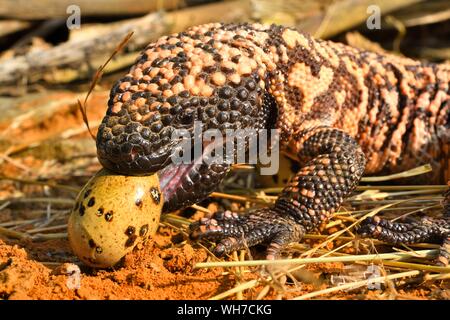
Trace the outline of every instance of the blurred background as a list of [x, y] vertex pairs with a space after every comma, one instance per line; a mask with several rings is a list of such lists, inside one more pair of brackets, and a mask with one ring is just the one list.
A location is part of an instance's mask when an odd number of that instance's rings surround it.
[[192, 25], [217, 21], [228, 22], [258, 21], [264, 23], [274, 23], [292, 26], [321, 38], [342, 42], [361, 48], [441, 62], [450, 58], [450, 0], [397, 0], [367, 1], [363, 0], [277, 1], [269, 0], [229, 1], [195, 0], [140, 1], [136, 0], [0, 0], [0, 170], [4, 176], [26, 176], [41, 179], [88, 176], [98, 168], [95, 152], [95, 145], [84, 124], [77, 100], [84, 101], [98, 67], [103, 65], [130, 31], [134, 32], [132, 38], [109, 62], [103, 70], [103, 75], [88, 99], [87, 116], [94, 134], [104, 113], [111, 84], [129, 68], [142, 48], [162, 35], [181, 31]]

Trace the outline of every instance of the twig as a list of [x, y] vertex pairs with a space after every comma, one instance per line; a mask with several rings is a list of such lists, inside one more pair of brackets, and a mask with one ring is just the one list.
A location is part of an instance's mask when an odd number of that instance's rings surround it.
[[63, 225], [52, 226], [48, 227], [38, 228], [30, 230], [27, 231], [28, 234], [33, 234], [43, 232], [52, 231], [56, 230], [63, 229], [67, 228], [67, 224], [63, 224]]
[[[354, 289], [368, 284], [369, 280], [365, 279], [367, 280], [363, 280], [349, 283], [326, 289], [313, 292], [293, 298], [292, 300], [302, 300], [323, 295], [334, 292], [349, 289]], [[370, 279], [370, 283], [385, 282], [383, 281], [419, 275], [423, 272], [420, 271], [410, 271], [406, 272], [373, 278]]]
[[88, 91], [82, 104], [80, 100], [77, 100], [80, 112], [82, 113], [83, 120], [86, 125], [88, 131], [91, 136], [95, 141], [96, 138], [92, 132], [89, 126], [89, 123], [87, 115], [87, 101], [91, 93], [94, 89], [97, 84], [100, 80], [103, 74], [103, 71], [107, 65], [113, 58], [117, 54], [122, 50], [131, 38], [134, 32], [132, 31], [125, 36], [112, 53], [105, 63], [98, 68], [93, 78]]
[[0, 180], [8, 180], [21, 183], [28, 184], [36, 185], [49, 186], [55, 188], [64, 189], [70, 191], [77, 192], [81, 189], [72, 186], [64, 185], [59, 184], [52, 181], [38, 181], [34, 180], [17, 178], [13, 177], [9, 177], [4, 175], [0, 175]]
[[209, 298], [209, 300], [221, 300], [236, 293], [241, 292], [244, 290], [252, 288], [258, 284], [258, 280], [252, 280], [235, 287], [213, 297]]
[[28, 235], [24, 233], [12, 230], [7, 228], [1, 227], [0, 228], [0, 234], [5, 236], [8, 237], [18, 239], [20, 240], [25, 239], [30, 239], [32, 238]]
[[[272, 265], [302, 264], [337, 262], [349, 262], [362, 261], [381, 260], [404, 259], [414, 257], [418, 254], [423, 257], [432, 258], [438, 254], [438, 250], [419, 250], [421, 251], [394, 253], [360, 255], [354, 255], [334, 257], [301, 258], [291, 259], [267, 260], [258, 260], [236, 261], [207, 262], [203, 263], [198, 263], [194, 266], [195, 268], [228, 267], [242, 267], [244, 266], [251, 267], [255, 266]], [[440, 267], [441, 272], [450, 272], [450, 267]]]
[[195, 204], [190, 206], [192, 207], [192, 208], [199, 211], [204, 213], [211, 214], [212, 212], [208, 209], [199, 205]]
[[[394, 174], [390, 175], [383, 176], [367, 177], [363, 177], [360, 182], [375, 182], [386, 181], [410, 177], [423, 174], [432, 171], [432, 168], [430, 164], [425, 164], [427, 165], [420, 166], [409, 170]], [[376, 189], [376, 187], [373, 188]]]
[[53, 233], [51, 234], [37, 234], [33, 236], [32, 235], [32, 240], [35, 241], [43, 241], [59, 239], [63, 239], [67, 238], [67, 233]]
[[15, 202], [22, 203], [29, 203], [40, 202], [57, 204], [66, 205], [72, 205], [76, 202], [75, 201], [74, 199], [64, 198], [53, 198], [47, 197], [49, 198], [43, 197], [31, 197], [27, 198], [16, 198], [0, 199], [0, 201], [9, 201], [13, 203]]

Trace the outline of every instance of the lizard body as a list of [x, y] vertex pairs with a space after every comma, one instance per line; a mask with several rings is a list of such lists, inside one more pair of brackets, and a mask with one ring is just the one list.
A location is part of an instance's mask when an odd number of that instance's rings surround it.
[[[442, 184], [450, 178], [450, 66], [420, 62], [405, 58], [368, 52], [333, 42], [314, 39], [310, 36], [284, 26], [253, 24], [225, 24], [215, 23], [190, 28], [186, 31], [161, 38], [143, 51], [128, 74], [118, 80], [112, 89], [106, 115], [98, 131], [97, 146], [99, 161], [107, 168], [123, 174], [140, 175], [158, 172], [165, 200], [164, 211], [171, 211], [202, 200], [217, 187], [230, 168], [228, 163], [195, 162], [191, 164], [173, 165], [170, 158], [177, 142], [170, 136], [176, 128], [192, 131], [194, 121], [202, 121], [205, 130], [217, 129], [224, 133], [228, 129], [277, 129], [280, 135], [280, 146], [299, 156], [302, 166], [294, 179], [290, 181], [272, 207], [253, 210], [243, 216], [227, 211], [194, 223], [191, 227], [192, 238], [207, 238], [218, 242], [214, 253], [221, 254], [263, 242], [268, 243], [267, 258], [276, 258], [287, 243], [300, 240], [305, 232], [316, 228], [334, 212], [357, 185], [363, 174], [388, 173], [404, 170], [430, 162], [435, 170], [426, 179]], [[410, 223], [394, 223], [376, 218], [364, 221], [358, 232], [363, 236], [371, 236], [395, 243], [400, 242], [437, 241], [444, 242], [439, 263], [448, 264], [450, 197], [449, 191], [444, 198], [444, 218]]]

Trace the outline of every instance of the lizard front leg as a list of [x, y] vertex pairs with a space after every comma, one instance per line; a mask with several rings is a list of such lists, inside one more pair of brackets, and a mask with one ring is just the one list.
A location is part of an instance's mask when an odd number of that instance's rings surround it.
[[274, 259], [278, 257], [281, 249], [291, 242], [299, 241], [307, 231], [314, 229], [341, 205], [344, 200], [355, 188], [363, 174], [366, 160], [360, 147], [351, 136], [340, 130], [328, 127], [319, 127], [304, 132], [299, 135], [302, 145], [300, 156], [312, 159], [304, 165], [290, 183], [286, 186], [273, 206], [254, 210], [244, 215], [228, 212], [220, 212], [209, 218], [205, 218], [191, 225], [191, 239], [207, 239], [218, 242], [213, 252], [220, 256], [224, 255], [232, 251], [262, 243], [268, 243], [267, 259]]

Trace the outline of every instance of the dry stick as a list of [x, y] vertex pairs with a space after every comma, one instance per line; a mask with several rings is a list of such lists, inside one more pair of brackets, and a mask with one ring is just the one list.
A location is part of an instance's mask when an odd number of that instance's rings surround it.
[[16, 167], [22, 170], [28, 172], [26, 173], [31, 173], [32, 171], [30, 168], [24, 165], [16, 160], [13, 159], [6, 153], [2, 154], [0, 154], [0, 160], [6, 161], [10, 163]]
[[225, 193], [217, 192], [213, 192], [208, 196], [213, 197], [227, 199], [239, 201], [245, 201], [243, 202], [252, 201], [250, 198], [251, 197], [233, 195]]
[[443, 191], [446, 190], [447, 186], [445, 185], [401, 185], [397, 186], [357, 186], [356, 189], [358, 191], [372, 190], [374, 189], [382, 191], [388, 191], [407, 190], [421, 190], [434, 189], [438, 189]]
[[77, 188], [70, 186], [60, 184], [50, 181], [40, 181], [25, 179], [18, 178], [5, 176], [6, 175], [0, 175], [0, 180], [8, 180], [16, 182], [18, 182], [26, 184], [38, 185], [47, 186], [55, 188], [64, 189], [70, 191], [78, 192], [80, 188]]
[[[139, 51], [149, 43], [166, 34], [183, 31], [189, 26], [213, 22], [218, 20], [218, 12], [222, 22], [248, 21], [251, 11], [250, 1], [241, 2], [236, 0], [209, 4], [165, 13], [160, 12], [147, 14], [146, 16], [114, 23], [107, 25], [107, 31], [97, 32], [95, 36], [88, 36], [82, 39], [76, 39], [68, 41], [44, 51], [32, 52], [0, 62], [0, 85], [8, 84], [15, 85], [18, 81], [25, 79], [30, 83], [54, 77], [68, 69], [77, 74], [69, 80], [83, 78], [90, 70], [89, 66], [104, 60], [113, 48], [113, 44], [133, 29], [136, 33], [132, 41], [133, 50]], [[114, 66], [118, 63], [111, 64], [107, 67], [117, 71], [117, 67], [124, 67], [133, 63], [133, 57], [139, 53], [137, 52], [117, 58], [125, 62], [119, 62], [120, 66]]]
[[212, 297], [207, 300], [220, 300], [225, 298], [236, 293], [241, 292], [244, 290], [252, 288], [258, 284], [258, 280], [252, 280], [247, 282], [228, 290], [222, 293]]
[[[9, 201], [8, 201], [4, 202], [4, 203], [0, 205], [0, 211], [4, 209], [10, 205], [12, 203]], [[0, 225], [2, 225], [1, 223]]]
[[[355, 289], [359, 287], [363, 286], [369, 283], [369, 280], [363, 280], [355, 282], [346, 284], [335, 287], [313, 292], [297, 297], [291, 300], [302, 300], [330, 293], [347, 289]], [[417, 271], [410, 271], [391, 275], [374, 278], [370, 278], [370, 283], [378, 282], [382, 282], [388, 280], [392, 280], [400, 278], [418, 275], [423, 274], [423, 272], [415, 270]], [[436, 279], [448, 279], [450, 276], [450, 274], [432, 274], [434, 275], [425, 274], [423, 278], [426, 281]]]
[[401, 53], [400, 47], [401, 43], [401, 42], [405, 36], [407, 31], [406, 27], [403, 22], [391, 15], [387, 15], [384, 19], [386, 23], [393, 26], [398, 32], [398, 33], [393, 42], [393, 51], [396, 53]]
[[334, 10], [335, 0], [332, 0], [330, 4], [326, 7], [324, 16], [323, 17], [318, 27], [313, 34], [315, 38], [319, 38], [323, 36], [324, 32], [327, 28], [332, 19], [332, 11]]
[[[206, 262], [196, 264], [193, 268], [202, 268], [221, 267], [225, 268], [230, 267], [241, 267], [245, 266], [250, 267], [268, 265], [304, 264], [335, 262], [348, 262], [361, 261], [382, 260], [403, 259], [420, 256], [428, 258], [433, 258], [438, 254], [439, 250], [433, 249], [431, 250], [425, 250], [415, 251], [411, 253], [407, 252], [393, 253], [378, 254], [358, 255], [331, 257], [303, 258], [271, 260], [258, 260], [236, 261]], [[437, 267], [442, 272], [450, 272], [450, 267]]]
[[174, 214], [172, 214], [168, 213], [170, 214], [165, 214], [161, 215], [161, 220], [165, 222], [171, 223], [188, 226], [189, 225], [194, 221]]
[[233, 164], [231, 167], [231, 169], [236, 170], [253, 170], [256, 168], [252, 165], [237, 163], [238, 164]]
[[400, 20], [403, 24], [405, 27], [409, 27], [427, 24], [431, 24], [450, 19], [450, 9], [444, 8], [443, 7], [443, 11], [440, 10], [431, 14], [426, 15], [424, 16], [420, 16], [415, 18], [411, 18], [406, 20], [402, 19]]
[[369, 177], [363, 177], [361, 178], [361, 182], [376, 182], [385, 181], [410, 177], [426, 173], [432, 171], [432, 168], [430, 164], [425, 164], [427, 165], [420, 166], [409, 170], [394, 174], [390, 175], [383, 176]]
[[125, 37], [119, 44], [104, 64], [99, 67], [96, 72], [93, 78], [83, 103], [83, 105], [79, 99], [77, 100], [80, 112], [82, 113], [83, 120], [86, 125], [88, 131], [91, 136], [95, 141], [96, 138], [89, 127], [89, 123], [87, 115], [87, 101], [91, 93], [94, 89], [97, 84], [100, 80], [103, 74], [103, 71], [107, 65], [112, 59], [113, 57], [121, 51], [131, 38], [134, 33], [135, 32], [131, 31]]
[[[310, 239], [315, 240], [328, 239], [329, 235], [309, 234], [305, 234], [303, 238], [304, 239]], [[412, 246], [422, 248], [438, 248], [441, 246], [437, 244], [425, 243], [416, 243], [414, 244], [410, 244], [410, 246]], [[346, 241], [351, 241], [356, 239], [353, 237], [340, 236], [335, 239], [335, 240]], [[380, 240], [372, 239], [371, 239], [374, 243], [375, 244], [383, 244], [384, 242]]]
[[39, 197], [35, 197], [33, 198], [16, 198], [0, 199], [0, 201], [2, 201], [6, 200], [11, 202], [28, 203], [41, 202], [57, 204], [68, 205], [73, 205], [75, 201], [74, 199], [62, 198], [51, 198]]
[[423, 273], [420, 271], [410, 271], [386, 276], [382, 276], [374, 278], [349, 283], [334, 287], [322, 290], [309, 293], [292, 299], [293, 300], [302, 300], [322, 295], [330, 293], [347, 289], [355, 289], [362, 286], [369, 284], [369, 280], [371, 284], [372, 283], [383, 282], [387, 280], [391, 280], [406, 277], [418, 275]]
[[268, 294], [271, 287], [270, 285], [266, 285], [266, 287], [265, 285], [258, 294], [255, 300], [261, 300]]
[[404, 269], [408, 269], [425, 271], [441, 273], [450, 273], [448, 272], [443, 272], [442, 267], [431, 265], [426, 265], [414, 263], [397, 261], [383, 261], [383, 265], [387, 266], [396, 267]]
[[42, 232], [51, 231], [62, 229], [63, 229], [67, 228], [67, 224], [62, 224], [64, 225], [60, 225], [47, 227], [38, 228], [27, 231], [28, 234], [33, 234]]
[[190, 206], [192, 207], [191, 208], [195, 209], [196, 210], [204, 213], [211, 214], [212, 212], [208, 209], [199, 205], [195, 204]]
[[[240, 285], [242, 276], [241, 268], [239, 266], [237, 269], [236, 267], [235, 273], [237, 277], [236, 283], [238, 287]], [[236, 293], [236, 299], [239, 300], [243, 300], [243, 291], [240, 291]], [[240, 261], [236, 250], [232, 254], [233, 259], [236, 261]]]
[[28, 235], [24, 233], [8, 229], [9, 228], [0, 227], [0, 235], [4, 235], [4, 236], [21, 240], [24, 239], [31, 239], [31, 236]]
[[[74, 128], [70, 128], [61, 133], [58, 137], [59, 139], [63, 140], [67, 140], [72, 137], [83, 133], [87, 130], [86, 125], [81, 125], [81, 126]], [[95, 121], [91, 121], [90, 124], [90, 128], [98, 128], [100, 125], [102, 121], [101, 120], [97, 120]]]
[[67, 19], [68, 15], [67, 10], [69, 6], [76, 4], [81, 10], [83, 17], [94, 16], [98, 17], [102, 17], [140, 15], [160, 10], [173, 10], [186, 5], [186, 0], [176, 0], [164, 1], [152, 0], [135, 2], [135, 0], [79, 0], [75, 1], [71, 0], [46, 1], [38, 0], [21, 1], [13, 0], [2, 0], [0, 3], [0, 15], [4, 17], [16, 18], [22, 20], [42, 20], [54, 18], [60, 18]]
[[430, 194], [439, 193], [443, 191], [440, 189], [428, 189], [426, 190], [416, 190], [397, 192], [385, 192], [381, 193], [365, 194], [361, 194], [351, 197], [347, 198], [347, 201], [363, 201], [367, 199], [384, 199], [389, 197], [393, 197], [409, 195], [420, 194]]
[[19, 225], [30, 224], [35, 223], [42, 220], [40, 217], [39, 219], [21, 220], [15, 220], [2, 223], [0, 223], [0, 227], [15, 227]]
[[248, 202], [264, 204], [267, 204], [267, 202], [262, 199], [255, 198], [246, 196], [241, 196], [224, 193], [218, 192], [213, 192], [208, 196], [216, 198], [228, 199], [237, 201]]
[[41, 261], [37, 261], [40, 263], [50, 268], [59, 266], [63, 263], [59, 262], [55, 262]]
[[66, 234], [68, 233], [53, 233], [49, 234], [37, 234], [33, 236], [32, 235], [32, 240], [35, 241], [43, 241], [59, 239], [66, 239], [68, 235]]

